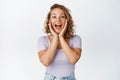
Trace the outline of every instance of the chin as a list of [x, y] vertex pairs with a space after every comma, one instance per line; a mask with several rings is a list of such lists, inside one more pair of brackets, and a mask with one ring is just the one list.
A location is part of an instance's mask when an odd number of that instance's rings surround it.
[[58, 34], [61, 32], [56, 32]]
[[62, 31], [54, 31], [58, 34]]

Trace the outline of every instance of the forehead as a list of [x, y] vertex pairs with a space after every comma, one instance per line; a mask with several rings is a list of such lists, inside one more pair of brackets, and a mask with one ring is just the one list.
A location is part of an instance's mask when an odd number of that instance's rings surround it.
[[54, 8], [51, 12], [51, 15], [58, 14], [64, 14], [64, 11], [62, 9], [58, 8]]

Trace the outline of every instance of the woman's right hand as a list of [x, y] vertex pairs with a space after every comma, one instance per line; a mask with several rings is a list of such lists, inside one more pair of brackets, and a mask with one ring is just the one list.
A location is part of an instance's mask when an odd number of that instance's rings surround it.
[[50, 31], [54, 38], [57, 38], [58, 36], [57, 32], [56, 34], [55, 32], [51, 26], [51, 22], [49, 20], [49, 24], [48, 24]]

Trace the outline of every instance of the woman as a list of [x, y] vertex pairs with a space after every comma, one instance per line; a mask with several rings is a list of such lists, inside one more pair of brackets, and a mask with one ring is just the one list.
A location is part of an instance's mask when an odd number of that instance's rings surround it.
[[49, 35], [47, 36], [41, 36], [38, 41], [38, 51], [39, 58], [41, 62], [45, 67], [46, 65], [46, 71], [45, 75], [44, 80], [76, 80], [75, 77], [74, 72], [75, 68], [75, 64], [79, 59], [81, 55], [81, 40], [79, 36], [78, 35], [74, 35], [73, 25], [73, 21], [68, 9], [64, 6], [59, 4], [55, 4], [51, 6], [50, 11], [48, 14], [45, 27], [45, 32]]

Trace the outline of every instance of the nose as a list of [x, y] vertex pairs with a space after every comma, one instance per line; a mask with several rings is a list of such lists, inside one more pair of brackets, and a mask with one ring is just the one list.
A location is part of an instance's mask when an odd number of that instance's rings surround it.
[[60, 20], [59, 16], [56, 20], [56, 21], [60, 21]]

